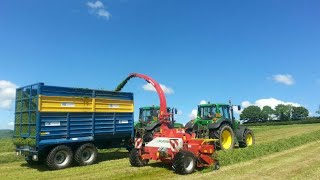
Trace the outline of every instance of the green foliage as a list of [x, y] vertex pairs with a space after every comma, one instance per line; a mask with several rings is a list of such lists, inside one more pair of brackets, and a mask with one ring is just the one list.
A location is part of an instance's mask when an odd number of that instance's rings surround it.
[[315, 112], [320, 115], [320, 106], [319, 104], [318, 110]]
[[241, 149], [236, 149], [232, 151], [220, 151], [218, 157], [221, 165], [223, 166], [249, 160], [266, 155], [273, 153], [282, 151], [302, 145], [310, 142], [319, 140], [320, 138], [320, 131], [317, 131], [310, 133], [292, 137], [287, 139], [282, 139], [268, 143], [259, 144], [245, 148]]
[[267, 118], [267, 120], [271, 120], [272, 118], [273, 113], [274, 115], [274, 110], [269, 106], [264, 106], [262, 110], [262, 112]]
[[240, 115], [240, 118], [244, 120], [247, 120], [247, 122], [260, 122], [265, 120], [266, 119], [267, 119], [265, 114], [262, 113], [261, 109], [257, 106], [248, 106], [248, 107], [244, 109]]
[[291, 119], [296, 120], [300, 120], [307, 117], [309, 113], [309, 111], [304, 107], [301, 106], [297, 107], [292, 107], [292, 115]]
[[275, 114], [278, 118], [278, 120], [282, 121], [286, 121], [287, 119], [287, 121], [291, 119], [292, 107], [292, 105], [288, 105], [280, 104], [276, 106], [275, 109]]

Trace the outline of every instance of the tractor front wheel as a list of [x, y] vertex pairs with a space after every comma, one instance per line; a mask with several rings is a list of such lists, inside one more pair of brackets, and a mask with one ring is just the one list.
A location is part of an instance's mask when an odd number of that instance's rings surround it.
[[179, 152], [178, 152], [175, 156], [173, 160], [173, 164], [172, 166], [174, 170], [176, 173], [184, 175], [185, 174], [189, 174], [194, 172], [196, 165], [196, 159], [193, 153], [189, 151], [185, 151], [183, 150]]
[[135, 149], [134, 149], [130, 151], [129, 154], [129, 160], [131, 165], [135, 167], [141, 167], [147, 165], [149, 160], [143, 160], [141, 156], [139, 154], [139, 150]]
[[221, 150], [228, 150], [233, 149], [235, 144], [235, 140], [234, 133], [231, 127], [227, 124], [223, 124], [219, 129], [219, 137], [218, 148], [219, 146]]
[[243, 148], [249, 146], [254, 145], [255, 143], [255, 137], [252, 131], [253, 130], [247, 129], [246, 129], [243, 135], [242, 141], [239, 141], [239, 147]]

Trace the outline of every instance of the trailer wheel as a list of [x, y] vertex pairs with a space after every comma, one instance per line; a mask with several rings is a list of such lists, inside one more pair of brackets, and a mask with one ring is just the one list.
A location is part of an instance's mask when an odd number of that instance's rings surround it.
[[173, 164], [172, 166], [174, 170], [176, 173], [184, 175], [185, 174], [189, 174], [193, 172], [194, 172], [196, 165], [196, 159], [193, 153], [189, 151], [185, 151], [183, 150], [179, 152], [175, 155], [175, 156], [173, 160]]
[[239, 147], [243, 148], [249, 146], [254, 145], [255, 143], [255, 137], [252, 131], [253, 130], [247, 129], [246, 129], [243, 135], [242, 141], [239, 141]]
[[131, 165], [135, 167], [140, 167], [144, 166], [148, 164], [148, 160], [142, 160], [141, 156], [139, 155], [139, 151], [136, 149], [134, 149], [130, 151], [129, 154], [129, 160]]
[[228, 150], [233, 149], [235, 144], [235, 140], [234, 133], [231, 127], [227, 124], [223, 124], [219, 129], [218, 132], [219, 136], [219, 140], [217, 144], [218, 147], [222, 150]]
[[70, 166], [72, 162], [73, 156], [72, 150], [68, 146], [62, 145], [56, 147], [50, 151], [47, 157], [47, 161], [46, 162], [49, 169], [53, 170], [57, 170], [66, 168]]
[[75, 154], [74, 159], [76, 163], [77, 164], [81, 166], [90, 165], [94, 163], [96, 161], [98, 152], [97, 153], [97, 149], [94, 144], [89, 143], [81, 145], [76, 151]]

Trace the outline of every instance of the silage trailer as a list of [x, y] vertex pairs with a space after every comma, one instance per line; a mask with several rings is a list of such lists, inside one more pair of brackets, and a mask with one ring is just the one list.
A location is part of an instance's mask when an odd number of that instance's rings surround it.
[[133, 143], [129, 143], [133, 136], [134, 124], [133, 110], [134, 112], [133, 93], [89, 89], [49, 86], [42, 83], [38, 83], [16, 89], [16, 98], [15, 117], [14, 134], [13, 138], [17, 154], [24, 155], [27, 162], [31, 164], [45, 163], [51, 170], [67, 168], [74, 161], [79, 165], [88, 165], [94, 163], [97, 157], [97, 148], [102, 148], [121, 147], [128, 143], [128, 148]]

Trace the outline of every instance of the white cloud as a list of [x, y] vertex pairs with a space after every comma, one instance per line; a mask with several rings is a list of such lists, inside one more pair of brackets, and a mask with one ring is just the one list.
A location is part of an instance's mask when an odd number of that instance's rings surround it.
[[183, 113], [181, 110], [178, 110], [177, 115], [181, 116]]
[[17, 87], [18, 86], [13, 83], [9, 81], [4, 80], [0, 80], [0, 109], [3, 109], [8, 110], [12, 109], [12, 106], [15, 99], [15, 92]]
[[[191, 119], [195, 119], [197, 116], [197, 109], [192, 109], [191, 113], [189, 115], [190, 120]], [[207, 101], [203, 100], [201, 100], [199, 104], [207, 104]]]
[[240, 110], [238, 110], [238, 106], [233, 106], [233, 111], [234, 113], [239, 115], [240, 113], [241, 115], [242, 109]]
[[[174, 94], [174, 90], [173, 89], [166, 86], [162, 84], [160, 84], [160, 85], [162, 89], [165, 94]], [[155, 88], [150, 83], [146, 83], [148, 84], [143, 85], [143, 89], [147, 91], [152, 91], [156, 92]]]
[[13, 127], [14, 126], [14, 122], [9, 122], [8, 125], [9, 127]]
[[243, 107], [244, 108], [249, 107], [247, 106], [254, 105], [260, 107], [261, 109], [265, 106], [269, 106], [274, 109], [275, 109], [275, 108], [278, 104], [282, 104], [289, 105], [289, 104], [296, 107], [301, 106], [301, 104], [293, 102], [288, 102], [273, 98], [270, 98], [266, 99], [260, 99], [255, 101], [255, 103], [251, 103], [248, 101], [244, 101], [241, 103]]
[[189, 115], [190, 120], [191, 119], [195, 119], [197, 116], [197, 109], [192, 109], [191, 113]]
[[99, 9], [97, 13], [99, 16], [104, 17], [109, 20], [111, 15], [109, 12], [104, 9]]
[[287, 85], [293, 85], [295, 82], [294, 77], [293, 79], [292, 75], [288, 74], [276, 74], [278, 75], [274, 75], [273, 78], [274, 81], [280, 83]]
[[104, 8], [104, 6], [102, 2], [101, 1], [97, 1], [95, 2], [87, 2], [87, 6], [93, 9], [102, 8]]
[[111, 13], [110, 12], [106, 10], [106, 8], [102, 2], [101, 1], [97, 1], [95, 2], [87, 2], [87, 5], [89, 9], [90, 13], [94, 14], [100, 17], [107, 18], [105, 19], [109, 20], [111, 16]]
[[207, 101], [203, 100], [201, 100], [199, 104], [207, 104]]

